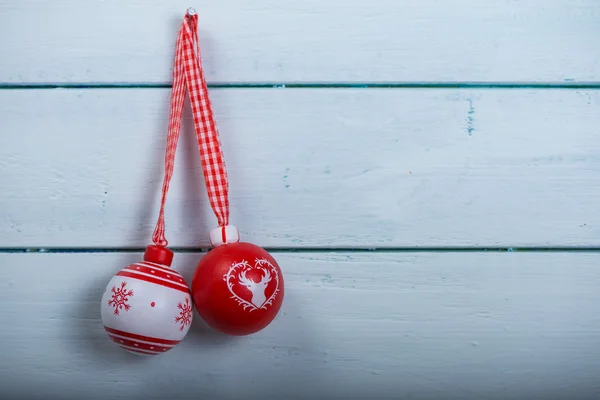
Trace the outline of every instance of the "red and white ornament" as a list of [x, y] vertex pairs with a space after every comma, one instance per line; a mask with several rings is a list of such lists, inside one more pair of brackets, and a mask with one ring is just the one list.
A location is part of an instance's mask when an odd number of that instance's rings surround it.
[[165, 247], [152, 245], [147, 247], [143, 261], [129, 265], [117, 273], [109, 282], [102, 297], [101, 308], [101, 316], [103, 324], [110, 338], [122, 348], [132, 353], [142, 355], [154, 355], [163, 353], [175, 347], [186, 335], [191, 325], [193, 317], [193, 301], [187, 284], [182, 276], [170, 267], [174, 254]]
[[255, 333], [269, 325], [277, 315], [281, 307], [284, 295], [284, 284], [282, 272], [276, 261], [267, 251], [253, 244], [239, 241], [239, 235], [236, 228], [230, 225], [224, 230], [230, 232], [225, 241], [220, 240], [218, 234], [222, 234], [223, 229], [217, 228], [211, 232], [211, 241], [214, 247], [200, 261], [195, 271], [192, 281], [192, 293], [196, 308], [203, 320], [211, 327], [224, 333], [237, 336]]
[[191, 325], [193, 317], [193, 301], [188, 285], [180, 274], [170, 268], [173, 258], [173, 252], [166, 247], [164, 213], [169, 183], [174, 171], [174, 161], [180, 130], [185, 94], [185, 82], [182, 47], [184, 24], [178, 37], [173, 74], [173, 89], [171, 93], [171, 105], [165, 157], [165, 171], [159, 215], [152, 238], [154, 244], [147, 247], [142, 261], [128, 266], [120, 271], [110, 280], [102, 297], [101, 310], [102, 321], [110, 338], [125, 350], [137, 354], [148, 355], [161, 354], [171, 349], [185, 337]]
[[198, 17], [193, 10], [188, 10], [178, 40], [178, 54], [182, 54], [180, 73], [187, 84], [197, 138], [209, 201], [216, 216], [219, 227], [210, 233], [211, 244], [214, 248], [205, 255], [197, 266], [192, 283], [192, 292], [196, 309], [208, 325], [224, 333], [232, 335], [246, 335], [260, 331], [272, 322], [281, 307], [284, 294], [284, 286], [283, 275], [277, 263], [271, 255], [263, 249], [253, 244], [239, 242], [239, 231], [229, 223], [228, 179], [218, 131], [202, 69], [198, 37]]

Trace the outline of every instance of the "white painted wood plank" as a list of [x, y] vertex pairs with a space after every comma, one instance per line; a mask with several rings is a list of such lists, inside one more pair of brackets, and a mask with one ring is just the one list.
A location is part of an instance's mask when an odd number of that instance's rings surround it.
[[[249, 90], [229, 89], [211, 91], [231, 181], [231, 222], [240, 228], [243, 240], [271, 247], [517, 246], [598, 246], [600, 219], [597, 209], [600, 199], [600, 140], [598, 136], [600, 91], [531, 90]], [[4, 246], [77, 246], [142, 247], [148, 245], [158, 213], [168, 112], [169, 89], [146, 89], [142, 90], [66, 90], [0, 91], [0, 133], [0, 170], [2, 174], [2, 195], [0, 199], [0, 243]], [[208, 204], [192, 126], [187, 114], [166, 211], [167, 235], [171, 246], [208, 246], [208, 232], [217, 222]]]
[[[139, 260], [142, 254], [3, 254], [0, 258], [0, 321], [5, 328], [0, 331], [0, 393], [6, 398], [161, 399], [165, 398], [256, 399], [266, 398], [323, 399], [407, 398], [424, 399], [594, 398], [600, 396], [600, 321], [597, 310], [600, 301], [598, 253], [330, 253], [274, 254], [286, 276], [286, 296], [280, 315], [268, 328], [253, 336], [234, 339], [208, 331], [197, 317], [186, 339], [173, 351], [152, 359], [133, 358], [109, 341], [99, 319], [99, 302], [106, 283], [114, 273], [129, 263]], [[200, 256], [196, 254], [175, 254], [176, 268], [189, 280]]]
[[447, 2], [435, 0], [373, 0], [368, 3], [339, 0], [318, 1], [236, 0], [191, 3], [187, 0], [163, 0], [93, 1], [57, 0], [49, 2], [22, 0], [0, 5], [0, 82], [169, 82], [176, 33], [185, 10], [192, 4], [198, 10], [207, 78], [211, 82], [312, 81], [487, 81], [538, 81], [542, 82], [595, 81], [600, 80], [600, 37], [598, 33], [600, 10], [596, 0], [540, 0], [494, 1], [466, 0]]

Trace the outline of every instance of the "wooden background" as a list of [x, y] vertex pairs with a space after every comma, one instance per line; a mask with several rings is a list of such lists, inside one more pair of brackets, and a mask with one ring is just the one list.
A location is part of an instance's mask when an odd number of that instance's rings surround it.
[[[585, 399], [600, 395], [600, 131], [600, 3], [596, 0], [373, 0], [369, 2], [272, 0], [201, 2], [143, 0], [74, 1], [0, 0], [0, 304], [0, 397], [8, 399], [493, 399]], [[107, 282], [119, 269], [141, 258], [157, 218], [167, 123], [171, 67], [177, 30], [189, 5], [199, 11], [202, 54], [227, 161], [231, 187], [231, 218], [245, 240], [266, 247], [280, 263], [286, 279], [286, 298], [278, 318], [263, 332], [238, 339], [212, 333], [197, 317], [187, 337], [174, 351], [150, 359], [130, 356], [108, 340], [100, 321], [100, 299]], [[208, 244], [207, 234], [217, 223], [208, 205], [188, 108], [166, 212], [167, 238], [176, 251], [175, 266], [188, 280]]]

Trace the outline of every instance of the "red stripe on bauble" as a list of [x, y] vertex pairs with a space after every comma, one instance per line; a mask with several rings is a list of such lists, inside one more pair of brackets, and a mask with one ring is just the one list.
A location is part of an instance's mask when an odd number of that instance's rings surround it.
[[116, 343], [120, 345], [124, 345], [132, 347], [137, 349], [150, 351], [161, 352], [166, 351], [174, 347], [172, 346], [165, 347], [155, 343], [148, 343], [122, 337], [113, 335], [109, 333], [109, 337]]
[[162, 345], [170, 346], [168, 345], [175, 346], [181, 341], [177, 340], [170, 340], [135, 334], [119, 330], [105, 326], [105, 330], [109, 333], [125, 337], [130, 339], [156, 343]]
[[148, 351], [138, 350], [134, 348], [130, 348], [130, 347], [124, 345], [120, 345], [120, 347], [127, 351], [138, 353], [145, 355], [155, 355], [162, 354], [159, 352], [152, 352]]
[[177, 274], [173, 274], [173, 271], [166, 272], [154, 267], [145, 265], [140, 263], [138, 264], [134, 264], [127, 267], [124, 269], [127, 270], [141, 272], [146, 274], [167, 280], [181, 285], [185, 285], [182, 277]]
[[161, 286], [170, 288], [175, 289], [188, 294], [190, 293], [189, 288], [185, 285], [159, 279], [153, 277], [140, 274], [135, 271], [121, 270], [115, 276], [122, 276], [140, 280], [147, 282], [156, 284]]
[[176, 275], [180, 277], [180, 274], [176, 271], [168, 267], [155, 263], [147, 261], [143, 261], [133, 264], [134, 265], [143, 265], [149, 267], [156, 268], [171, 274]]

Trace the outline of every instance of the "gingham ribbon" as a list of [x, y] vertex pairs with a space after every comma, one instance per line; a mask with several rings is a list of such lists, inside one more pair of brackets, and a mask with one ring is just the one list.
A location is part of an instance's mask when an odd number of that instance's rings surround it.
[[159, 216], [153, 236], [153, 242], [157, 245], [164, 246], [168, 245], [165, 235], [164, 212], [166, 197], [170, 180], [173, 174], [175, 154], [180, 131], [186, 87], [188, 91], [194, 120], [195, 129], [209, 201], [220, 227], [228, 225], [229, 219], [228, 179], [221, 144], [208, 93], [206, 82], [202, 71], [198, 38], [198, 15], [190, 8], [184, 18], [176, 43], [176, 51], [173, 72], [173, 87], [171, 95], [170, 115], [165, 158], [165, 172]]

